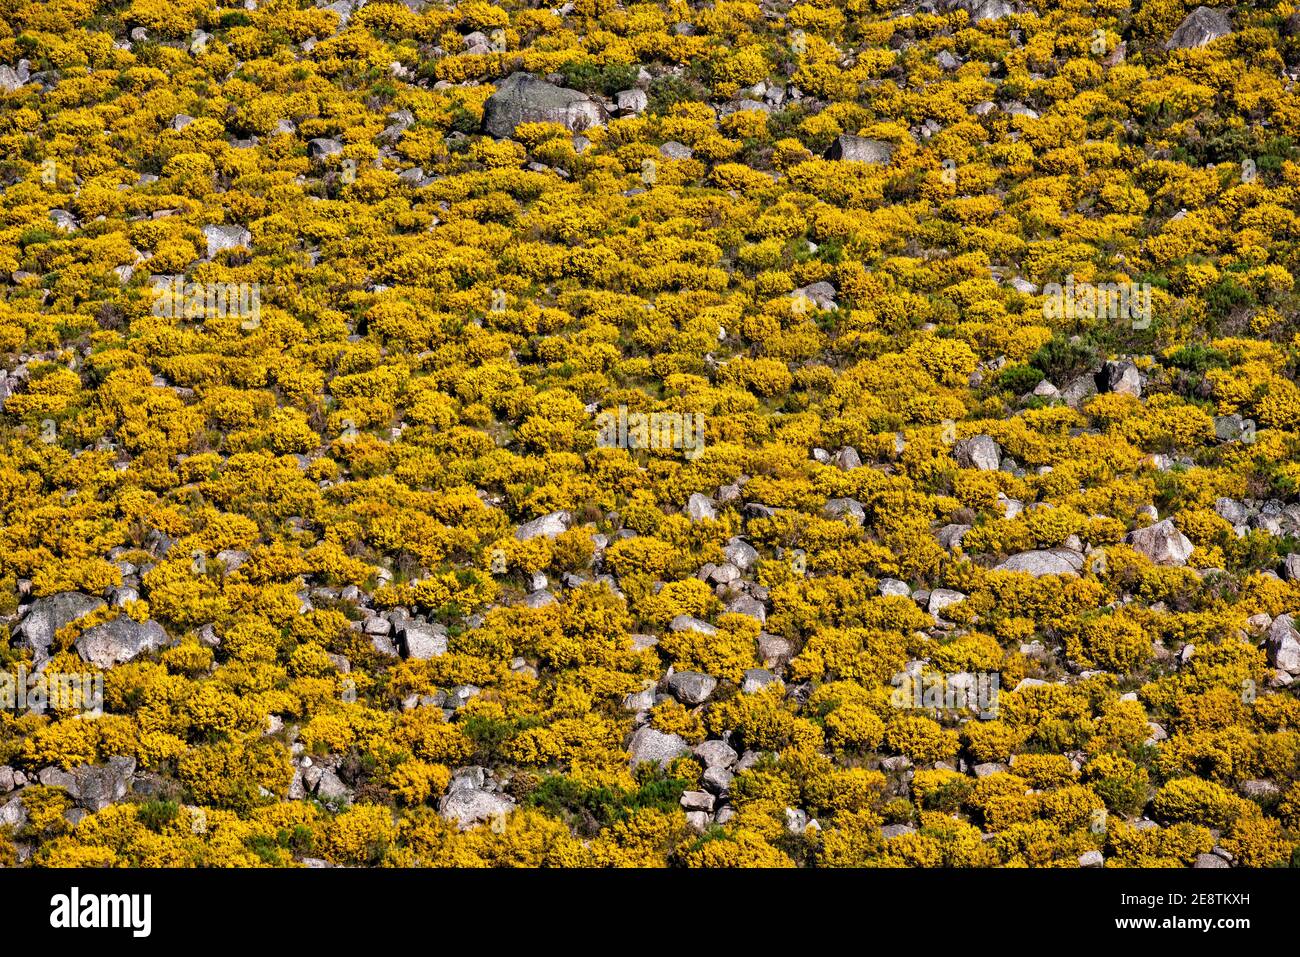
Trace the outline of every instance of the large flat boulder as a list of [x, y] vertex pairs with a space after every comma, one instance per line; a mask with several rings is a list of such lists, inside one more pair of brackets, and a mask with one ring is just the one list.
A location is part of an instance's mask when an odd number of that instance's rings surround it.
[[1132, 531], [1125, 538], [1126, 543], [1158, 565], [1184, 566], [1191, 555], [1194, 546], [1174, 525], [1169, 518], [1150, 526]]
[[860, 162], [875, 165], [888, 165], [892, 158], [894, 147], [887, 142], [848, 134], [843, 134], [831, 145], [826, 155], [828, 159], [852, 162]]
[[86, 630], [75, 642], [76, 649], [84, 660], [105, 669], [127, 662], [146, 652], [159, 649], [167, 645], [170, 639], [160, 623], [153, 620], [138, 623], [123, 614], [114, 619]]
[[1077, 574], [1081, 572], [1084, 561], [1083, 555], [1071, 549], [1063, 548], [1032, 550], [1014, 554], [993, 569], [997, 571], [1024, 572], [1034, 576]]
[[555, 85], [530, 73], [518, 72], [506, 78], [485, 103], [483, 130], [495, 138], [511, 137], [519, 124], [547, 122], [559, 123], [572, 132], [579, 132], [595, 126], [603, 126], [609, 117], [603, 106], [584, 93]]
[[1198, 48], [1231, 33], [1231, 24], [1225, 13], [1205, 6], [1198, 6], [1178, 26], [1165, 44], [1165, 50]]
[[75, 592], [63, 592], [38, 599], [33, 603], [16, 630], [17, 646], [29, 648], [33, 653], [34, 666], [40, 667], [49, 657], [55, 633], [64, 626], [105, 605], [102, 599]]

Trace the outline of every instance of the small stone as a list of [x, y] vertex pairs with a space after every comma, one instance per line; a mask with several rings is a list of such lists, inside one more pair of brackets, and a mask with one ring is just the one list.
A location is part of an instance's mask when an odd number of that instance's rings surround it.
[[515, 809], [515, 803], [509, 796], [500, 793], [470, 788], [461, 788], [444, 796], [439, 803], [439, 809], [442, 817], [450, 821], [456, 821], [461, 829], [465, 830], [488, 821], [499, 821]]
[[958, 591], [947, 589], [935, 589], [930, 594], [927, 609], [932, 616], [939, 618], [941, 612], [949, 606], [965, 600], [966, 595]]
[[827, 159], [878, 165], [889, 165], [895, 148], [887, 142], [843, 133], [835, 141], [826, 153]]
[[1125, 539], [1126, 543], [1158, 565], [1181, 566], [1185, 565], [1193, 550], [1192, 544], [1174, 525], [1171, 519], [1166, 519], [1150, 526], [1128, 533]]
[[309, 141], [308, 146], [309, 157], [314, 161], [319, 162], [343, 152], [343, 145], [338, 140], [327, 138], [316, 138]]
[[560, 510], [542, 516], [521, 525], [516, 532], [516, 538], [522, 542], [538, 536], [553, 538], [568, 530], [572, 523], [572, 514], [566, 510]]
[[443, 655], [447, 650], [447, 638], [446, 631], [442, 626], [413, 622], [402, 626], [398, 631], [398, 647], [403, 657], [421, 660], [426, 660]]
[[208, 259], [212, 259], [222, 251], [237, 248], [247, 248], [252, 246], [252, 236], [250, 231], [242, 226], [232, 225], [208, 225], [203, 227], [202, 232], [206, 245]]
[[685, 509], [686, 513], [692, 522], [713, 521], [717, 520], [717, 512], [708, 496], [698, 492], [690, 495]]
[[631, 758], [630, 764], [633, 768], [642, 763], [653, 762], [665, 768], [675, 758], [686, 756], [691, 753], [688, 743], [678, 735], [663, 733], [646, 725], [634, 732], [628, 747]]
[[1001, 451], [996, 441], [989, 435], [981, 434], [955, 443], [953, 450], [953, 458], [960, 466], [985, 471], [997, 471], [1001, 463]]
[[724, 741], [715, 739], [705, 741], [694, 747], [694, 754], [709, 768], [715, 767], [728, 768], [735, 764], [738, 758], [737, 752]]
[[680, 799], [680, 806], [686, 811], [703, 811], [711, 813], [714, 809], [715, 801], [714, 796], [706, 791], [684, 791]]
[[717, 631], [716, 627], [692, 616], [680, 615], [673, 618], [669, 624], [670, 630], [675, 632], [686, 631], [695, 631], [707, 635], [715, 635]]
[[122, 614], [114, 619], [86, 630], [75, 642], [75, 648], [84, 660], [106, 669], [131, 660], [143, 653], [160, 649], [171, 642], [162, 625], [153, 620], [137, 622]]
[[717, 679], [705, 674], [689, 671], [676, 672], [668, 681], [668, 685], [675, 698], [684, 704], [690, 706], [698, 706], [708, 699], [717, 685]]
[[1178, 26], [1165, 44], [1165, 50], [1182, 49], [1190, 49], [1204, 46], [1215, 40], [1231, 33], [1231, 24], [1226, 15], [1219, 11], [1205, 6], [1198, 6]]

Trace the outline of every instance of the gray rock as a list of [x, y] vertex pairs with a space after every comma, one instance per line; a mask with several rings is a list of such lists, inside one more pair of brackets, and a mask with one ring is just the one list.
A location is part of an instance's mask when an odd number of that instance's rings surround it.
[[749, 595], [742, 595], [727, 604], [726, 609], [728, 613], [747, 615], [757, 620], [762, 624], [766, 623], [767, 615], [764, 603]]
[[443, 655], [447, 650], [447, 638], [446, 629], [441, 625], [411, 621], [397, 630], [398, 648], [403, 657], [426, 660]]
[[655, 693], [653, 687], [625, 696], [623, 703], [623, 709], [634, 712], [647, 711], [654, 707], [655, 701]]
[[593, 127], [604, 125], [608, 118], [604, 107], [588, 96], [578, 91], [556, 86], [529, 73], [516, 72], [500, 83], [485, 105], [483, 127], [485, 132], [496, 138], [510, 137], [521, 123], [558, 122], [571, 132], [580, 132]]
[[35, 600], [16, 629], [16, 646], [32, 650], [34, 665], [39, 668], [48, 658], [55, 633], [64, 626], [105, 605], [104, 600], [75, 592], [63, 592]]
[[1294, 553], [1289, 553], [1283, 561], [1282, 570], [1282, 575], [1286, 580], [1294, 582], [1300, 580], [1300, 554]]
[[0, 793], [7, 793], [13, 790], [15, 786], [15, 777], [13, 767], [7, 766], [0, 766]]
[[560, 510], [542, 516], [521, 525], [516, 532], [516, 539], [523, 541], [540, 536], [554, 538], [568, 529], [572, 523], [572, 514], [566, 510]]
[[1039, 119], [1038, 112], [1018, 101], [1013, 101], [1004, 104], [1002, 108], [1003, 112], [1009, 115], [1023, 117], [1029, 119]]
[[966, 533], [970, 531], [972, 526], [964, 524], [948, 524], [939, 529], [936, 536], [938, 542], [944, 549], [951, 549], [959, 547]]
[[835, 287], [829, 282], [822, 280], [793, 290], [789, 297], [797, 302], [810, 302], [822, 311], [834, 311], [838, 309], [836, 298], [838, 293]]
[[965, 600], [966, 595], [958, 591], [940, 588], [933, 590], [930, 594], [927, 609], [929, 613], [937, 619], [941, 617], [940, 613], [949, 606]]
[[759, 554], [755, 548], [741, 539], [733, 538], [723, 550], [723, 554], [727, 561], [736, 567], [742, 572], [747, 572], [752, 569], [759, 559]]
[[311, 767], [304, 774], [304, 780], [313, 795], [323, 803], [338, 808], [352, 802], [353, 792], [343, 782], [334, 771], [327, 768]]
[[1025, 572], [1036, 577], [1047, 575], [1079, 574], [1082, 570], [1085, 556], [1075, 551], [1064, 548], [1033, 550], [1014, 554], [993, 569], [996, 571]]
[[62, 788], [72, 794], [76, 791], [76, 776], [70, 771], [66, 771], [55, 766], [48, 766], [40, 770], [36, 776], [41, 786]]
[[793, 649], [789, 641], [785, 638], [767, 633], [760, 633], [757, 641], [760, 659], [771, 665], [780, 665], [788, 661], [793, 656]]
[[1178, 26], [1165, 44], [1165, 50], [1198, 48], [1231, 33], [1231, 24], [1226, 15], [1219, 11], [1205, 6], [1198, 6]]
[[399, 141], [407, 130], [415, 123], [415, 115], [408, 109], [400, 109], [388, 115], [389, 124], [379, 136], [381, 140], [391, 143], [395, 143]]
[[1078, 857], [1078, 866], [1085, 868], [1099, 868], [1104, 866], [1104, 856], [1100, 850], [1091, 850], [1086, 852]]
[[1300, 633], [1295, 626], [1293, 616], [1289, 614], [1283, 614], [1274, 619], [1269, 628], [1265, 642], [1265, 648], [1269, 665], [1291, 675], [1300, 675]]
[[1137, 551], [1145, 555], [1155, 564], [1181, 566], [1185, 565], [1193, 550], [1192, 544], [1174, 525], [1170, 518], [1127, 534], [1125, 541]]
[[1192, 868], [1199, 869], [1206, 869], [1229, 868], [1230, 866], [1223, 858], [1211, 853], [1202, 853], [1197, 855]]
[[224, 250], [239, 248], [250, 248], [252, 244], [252, 236], [250, 231], [242, 226], [234, 225], [208, 225], [203, 227], [202, 232], [207, 248], [207, 258], [211, 259]]
[[911, 593], [911, 588], [904, 582], [898, 579], [886, 578], [879, 580], [877, 588], [881, 596], [887, 596], [910, 597]]
[[708, 768], [729, 768], [735, 764], [738, 758], [738, 753], [724, 741], [717, 739], [705, 740], [694, 748], [694, 754]]
[[1250, 427], [1240, 414], [1233, 413], [1229, 415], [1214, 417], [1214, 426], [1216, 437], [1219, 441], [1227, 443], [1239, 442], [1249, 434]]
[[80, 806], [91, 812], [97, 812], [124, 798], [129, 791], [131, 778], [137, 764], [133, 757], [112, 757], [103, 765], [83, 765], [73, 769], [74, 785], [68, 790]]
[[14, 92], [22, 88], [30, 79], [28, 60], [21, 60], [16, 68], [7, 65], [0, 65], [0, 91], [9, 92]]
[[677, 632], [691, 630], [707, 635], [715, 635], [717, 630], [715, 626], [694, 617], [686, 615], [680, 615], [673, 618], [669, 624], [670, 630]]
[[308, 142], [308, 155], [314, 161], [319, 162], [343, 152], [343, 144], [337, 140], [329, 138], [314, 138]]
[[453, 687], [446, 697], [445, 703], [447, 707], [457, 710], [465, 706], [468, 702], [481, 693], [482, 689], [474, 684], [466, 684]]
[[674, 673], [668, 680], [668, 686], [673, 695], [682, 703], [689, 706], [700, 705], [709, 698], [717, 685], [717, 679], [709, 675], [690, 671], [683, 671]]
[[826, 155], [828, 159], [852, 162], [859, 162], [877, 165], [889, 165], [895, 148], [887, 142], [848, 134], [841, 134], [828, 150]]
[[559, 603], [552, 593], [546, 590], [541, 590], [527, 595], [519, 602], [522, 606], [536, 609]]
[[863, 467], [859, 453], [852, 447], [847, 446], [838, 450], [835, 455], [833, 461], [836, 466], [845, 471], [849, 471]]
[[15, 829], [19, 829], [26, 826], [28, 819], [21, 795], [12, 797], [7, 803], [0, 805], [0, 827], [8, 826]]
[[690, 495], [685, 508], [686, 513], [692, 522], [713, 521], [717, 519], [717, 511], [708, 496], [698, 492]]
[[975, 23], [992, 20], [997, 20], [1013, 15], [1015, 11], [1013, 6], [1003, 0], [971, 0], [962, 4], [970, 14], [971, 22]]
[[668, 141], [661, 145], [659, 149], [660, 154], [664, 157], [671, 160], [687, 160], [693, 158], [693, 150], [680, 142], [672, 141]]
[[[961, 9], [968, 11], [971, 24], [987, 20], [997, 20], [1014, 14], [1015, 10], [1011, 3], [1000, 0], [941, 0], [937, 4], [929, 2], [929, 12], [948, 12]], [[926, 9], [927, 3], [923, 2], [921, 6], [922, 11]]]
[[648, 108], [648, 97], [646, 91], [639, 89], [631, 89], [616, 93], [615, 101], [617, 108], [621, 113], [640, 114]]
[[894, 824], [882, 826], [880, 830], [881, 836], [884, 840], [888, 840], [902, 836], [916, 833], [916, 829], [913, 826], [904, 824]]
[[715, 766], [706, 768], [701, 777], [701, 781], [707, 789], [717, 794], [726, 794], [735, 775], [729, 770], [722, 767]]
[[1279, 797], [1283, 790], [1273, 781], [1266, 779], [1250, 779], [1240, 783], [1238, 789], [1242, 796], [1258, 803], [1271, 801]]
[[749, 694], [756, 693], [771, 684], [780, 681], [769, 669], [746, 669], [741, 688], [742, 693]]
[[1228, 497], [1221, 497], [1215, 500], [1214, 509], [1217, 514], [1234, 526], [1246, 525], [1252, 516], [1251, 511], [1242, 503]]
[[439, 807], [441, 815], [449, 821], [456, 821], [463, 830], [490, 820], [499, 819], [515, 810], [515, 802], [508, 796], [500, 793], [470, 788], [462, 788], [445, 796], [441, 799]]
[[339, 17], [340, 23], [340, 27], [346, 26], [355, 8], [355, 4], [349, 0], [335, 0], [335, 2], [325, 3], [321, 3], [318, 1], [318, 5], [321, 9], [335, 12]]
[[1107, 361], [1098, 375], [1096, 383], [1099, 391], [1141, 396], [1143, 388], [1142, 377], [1135, 363], [1130, 359]]
[[680, 799], [680, 806], [686, 811], [696, 811], [713, 812], [715, 801], [714, 796], [706, 791], [684, 791]]
[[448, 794], [463, 790], [492, 790], [489, 772], [483, 766], [469, 766], [456, 771], [447, 789]]
[[690, 754], [690, 748], [686, 741], [676, 734], [666, 734], [647, 725], [640, 728], [634, 733], [628, 745], [628, 750], [631, 757], [630, 763], [632, 767], [648, 762], [653, 762], [665, 767], [673, 760]]
[[1081, 375], [1067, 383], [1065, 387], [1060, 390], [1060, 399], [1072, 408], [1077, 408], [1090, 397], [1097, 394], [1097, 388], [1095, 380], [1092, 375]]
[[83, 659], [105, 669], [131, 660], [143, 653], [160, 649], [168, 644], [170, 640], [165, 630], [157, 621], [136, 622], [125, 615], [120, 615], [114, 619], [86, 630], [75, 642], [76, 649]]
[[80, 222], [74, 214], [67, 210], [63, 209], [52, 209], [49, 213], [49, 218], [61, 232], [72, 232], [79, 228]]
[[983, 471], [997, 471], [1001, 463], [1001, 451], [996, 441], [988, 434], [981, 434], [954, 443], [953, 458], [962, 467], [973, 468]]

